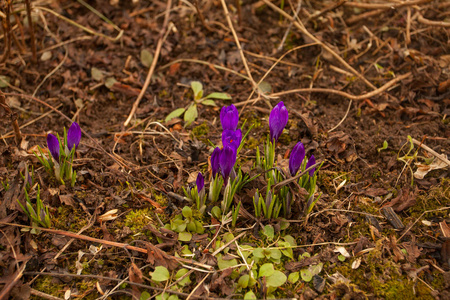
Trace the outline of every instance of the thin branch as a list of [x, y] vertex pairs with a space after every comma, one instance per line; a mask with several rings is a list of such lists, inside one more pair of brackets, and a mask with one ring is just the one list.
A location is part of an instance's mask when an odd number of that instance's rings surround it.
[[[368, 81], [364, 76], [357, 71], [351, 66], [334, 51], [308, 31], [299, 18], [294, 24], [300, 31], [306, 35], [315, 42], [321, 45], [321, 47], [331, 54], [334, 57], [343, 65], [364, 82], [366, 85], [375, 90], [377, 88], [373, 84]], [[295, 19], [268, 0], [261, 0], [266, 4], [274, 10], [290, 20]]]
[[28, 24], [30, 33], [30, 41], [32, 53], [32, 62], [36, 64], [37, 62], [36, 46], [34, 28], [34, 24], [32, 20], [31, 11], [31, 7], [30, 0], [25, 0], [27, 15]]
[[417, 5], [434, 1], [435, 0], [414, 0], [410, 1], [401, 1], [393, 3], [371, 3], [349, 2], [345, 2], [344, 6], [361, 8], [368, 9], [394, 9], [409, 6]]
[[130, 122], [136, 111], [138, 107], [140, 102], [145, 94], [150, 83], [158, 60], [159, 58], [163, 43], [167, 34], [169, 33], [168, 22], [169, 22], [170, 10], [172, 4], [172, 0], [168, 0], [166, 8], [165, 16], [162, 28], [163, 30], [159, 39], [158, 40], [153, 60], [148, 72], [147, 77], [141, 90], [137, 98], [133, 104], [130, 114], [126, 120], [123, 125], [126, 127]]
[[425, 18], [421, 15], [419, 14], [417, 19], [420, 23], [431, 26], [443, 27], [447, 28], [450, 27], [450, 22], [438, 21], [433, 21]]

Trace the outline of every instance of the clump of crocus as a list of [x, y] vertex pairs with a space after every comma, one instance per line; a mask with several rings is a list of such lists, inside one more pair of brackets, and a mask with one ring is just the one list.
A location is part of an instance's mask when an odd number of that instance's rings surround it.
[[70, 180], [72, 187], [76, 180], [76, 173], [73, 169], [73, 161], [75, 154], [75, 152], [81, 140], [81, 127], [74, 121], [67, 132], [64, 128], [64, 138], [62, 142], [58, 134], [56, 136], [52, 134], [47, 134], [47, 147], [51, 155], [47, 159], [39, 145], [40, 156], [35, 153], [35, 154], [49, 173], [54, 172], [56, 179], [64, 185], [66, 180]]
[[278, 140], [287, 124], [288, 120], [288, 112], [283, 102], [281, 100], [272, 110], [269, 117], [270, 140], [271, 142], [276, 143]]
[[184, 193], [187, 199], [188, 199], [195, 202], [198, 210], [203, 213], [206, 207], [204, 203], [205, 203], [205, 195], [204, 178], [201, 172], [199, 172], [197, 176], [195, 185], [192, 187], [183, 188]]
[[237, 109], [232, 103], [230, 106], [226, 106], [222, 107], [220, 114], [220, 118], [223, 130], [232, 130], [232, 131], [236, 130], [239, 120], [239, 114]]
[[40, 187], [41, 186], [37, 185], [36, 200], [36, 210], [33, 206], [26, 188], [24, 188], [25, 198], [25, 208], [22, 204], [17, 198], [18, 203], [22, 209], [31, 221], [34, 224], [42, 226], [48, 228], [51, 226], [50, 216], [48, 208], [46, 205], [44, 205], [40, 197]]

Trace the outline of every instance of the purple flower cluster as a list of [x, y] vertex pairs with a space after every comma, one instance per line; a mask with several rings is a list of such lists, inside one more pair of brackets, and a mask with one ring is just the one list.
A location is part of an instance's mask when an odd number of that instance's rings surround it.
[[222, 135], [222, 140], [223, 148], [216, 147], [211, 156], [211, 165], [213, 178], [217, 175], [220, 170], [226, 183], [231, 173], [236, 162], [237, 152], [242, 140], [242, 133], [241, 129], [236, 129], [239, 121], [239, 114], [237, 108], [233, 105], [221, 108], [220, 118], [223, 130]]
[[[81, 138], [81, 129], [77, 122], [73, 122], [69, 129], [67, 133], [67, 143], [66, 148], [67, 146], [69, 153], [75, 146], [75, 150], [77, 148], [80, 142]], [[58, 162], [60, 161], [60, 146], [58, 138], [54, 135], [52, 134], [48, 134], [47, 137], [47, 145], [50, 152], [55, 161]]]
[[[295, 176], [297, 173], [305, 158], [305, 150], [304, 145], [300, 142], [298, 142], [294, 147], [292, 151], [291, 152], [289, 159], [289, 171], [291, 175], [291, 176]], [[308, 161], [305, 168], [306, 169], [315, 164], [316, 163], [314, 155], [311, 155], [311, 156]], [[309, 176], [314, 176], [315, 168], [314, 168], [310, 170], [309, 171]]]

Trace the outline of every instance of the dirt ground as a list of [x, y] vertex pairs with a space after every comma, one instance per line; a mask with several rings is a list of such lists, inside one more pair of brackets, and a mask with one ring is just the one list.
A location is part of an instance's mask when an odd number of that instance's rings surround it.
[[[31, 0], [32, 31], [24, 1], [2, 1], [1, 5], [0, 102], [0, 299], [219, 299], [294, 298], [301, 299], [450, 299], [450, 181], [449, 177], [450, 129], [450, 4], [446, 0], [376, 1], [218, 1], [71, 1]], [[209, 188], [213, 144], [221, 146], [220, 108], [233, 103], [238, 109], [243, 133], [250, 129], [236, 164], [253, 177], [257, 172], [253, 164], [258, 146], [261, 152], [269, 130], [269, 112], [281, 100], [289, 111], [288, 123], [275, 148], [279, 168], [286, 168], [290, 150], [300, 140], [322, 165], [318, 173], [316, 196], [323, 193], [308, 217], [301, 213], [305, 204], [297, 198], [285, 219], [255, 218], [252, 196], [268, 184], [261, 176], [242, 189], [232, 202], [242, 204], [235, 227], [213, 216], [211, 202], [203, 213], [184, 198], [183, 187], [193, 186], [200, 170]], [[75, 185], [59, 183], [34, 154], [38, 145], [47, 153], [46, 134], [60, 134], [74, 122], [79, 124], [83, 133], [72, 167], [77, 172]], [[44, 228], [29, 219], [17, 202], [25, 204], [23, 173], [33, 167], [33, 186], [28, 189], [32, 205], [36, 205], [39, 185], [40, 197], [49, 211], [51, 226]], [[191, 83], [201, 82], [205, 96], [216, 91], [231, 98], [195, 103]], [[174, 229], [180, 220], [201, 223], [203, 230]], [[198, 115], [179, 114], [167, 121], [170, 112], [195, 105]], [[192, 207], [192, 216], [186, 217], [184, 206]], [[257, 249], [263, 249], [264, 256], [258, 258]]]

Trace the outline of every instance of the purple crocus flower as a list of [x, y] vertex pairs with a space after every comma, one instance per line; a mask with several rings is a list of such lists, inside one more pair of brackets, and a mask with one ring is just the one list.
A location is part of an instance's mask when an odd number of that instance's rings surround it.
[[204, 186], [204, 178], [201, 172], [199, 172], [197, 177], [196, 180], [196, 184], [198, 193], [199, 193], [203, 190]]
[[55, 135], [51, 134], [48, 134], [47, 137], [47, 146], [49, 150], [55, 161], [59, 162], [60, 151], [60, 147], [58, 139]]
[[220, 167], [219, 160], [221, 151], [219, 147], [216, 147], [212, 153], [211, 156], [211, 164], [212, 176], [214, 179], [216, 175], [219, 171]]
[[239, 114], [237, 109], [232, 103], [230, 106], [226, 106], [222, 107], [220, 114], [220, 118], [223, 130], [236, 130], [238, 124], [239, 118]]
[[233, 147], [227, 146], [225, 146], [221, 151], [219, 161], [220, 168], [224, 179], [225, 184], [227, 183], [228, 179], [233, 168], [236, 162], [236, 151]]
[[[316, 162], [314, 155], [311, 155], [311, 156], [308, 161], [306, 165], [306, 169], [315, 164]], [[312, 177], [314, 176], [315, 168], [314, 168], [310, 170], [309, 171], [309, 176]]]
[[287, 125], [288, 119], [288, 112], [282, 101], [280, 101], [272, 110], [269, 117], [270, 139], [270, 141], [276, 143], [286, 125]]
[[295, 176], [295, 175], [299, 169], [305, 157], [305, 150], [304, 145], [300, 142], [298, 142], [291, 151], [289, 159], [289, 169], [291, 176]]
[[229, 146], [236, 150], [239, 148], [242, 138], [242, 134], [241, 129], [236, 129], [238, 130], [224, 130], [222, 133], [222, 142], [224, 147]]
[[77, 148], [81, 139], [81, 129], [78, 123], [77, 122], [73, 122], [68, 131], [67, 136], [67, 146], [70, 152], [72, 149], [74, 145], [76, 149]]

